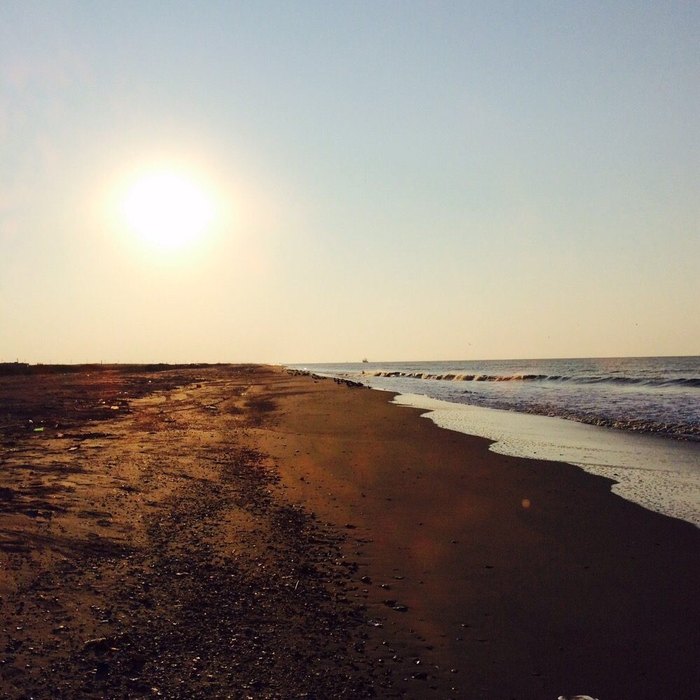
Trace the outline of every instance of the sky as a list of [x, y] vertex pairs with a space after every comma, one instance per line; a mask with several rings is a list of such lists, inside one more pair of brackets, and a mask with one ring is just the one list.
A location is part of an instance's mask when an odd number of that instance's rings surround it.
[[[634, 356], [700, 354], [700, 3], [672, 1], [532, 2], [314, 2], [86, 2], [0, 0], [0, 362], [308, 362]], [[209, 203], [211, 217], [181, 246], [145, 236], [123, 213], [129, 194], [153, 172], [176, 174]], [[147, 191], [141, 217], [174, 225], [188, 221], [187, 195], [167, 189]]]

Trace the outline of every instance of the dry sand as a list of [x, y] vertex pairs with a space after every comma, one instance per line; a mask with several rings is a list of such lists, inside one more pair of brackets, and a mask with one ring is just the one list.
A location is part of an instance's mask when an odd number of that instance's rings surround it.
[[101, 368], [0, 377], [0, 617], [0, 696], [10, 698], [349, 698], [370, 697], [536, 699], [583, 692], [605, 700], [698, 697], [700, 530], [645, 510], [610, 494], [610, 483], [567, 465], [506, 457], [488, 451], [486, 440], [443, 431], [410, 409], [389, 405], [390, 396], [263, 366]]

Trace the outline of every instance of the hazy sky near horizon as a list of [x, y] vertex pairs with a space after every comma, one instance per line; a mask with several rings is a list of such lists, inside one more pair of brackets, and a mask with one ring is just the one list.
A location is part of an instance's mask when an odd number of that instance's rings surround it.
[[[241, 361], [287, 362], [700, 354], [700, 51], [700, 4], [692, 2], [147, 2], [89, 3], [85, 2], [0, 2], [0, 361], [58, 362]], [[200, 239], [176, 252], [145, 244], [116, 212], [130, 184], [143, 172], [164, 167], [191, 177], [214, 204], [215, 217]]]

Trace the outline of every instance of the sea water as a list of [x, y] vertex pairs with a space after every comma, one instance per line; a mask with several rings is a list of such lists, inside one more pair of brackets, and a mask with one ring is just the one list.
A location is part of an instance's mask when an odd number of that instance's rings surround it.
[[359, 363], [294, 366], [323, 375], [351, 379], [371, 387], [400, 394], [394, 402], [420, 408], [441, 427], [493, 439], [492, 450], [510, 455], [565, 461], [616, 481], [612, 491], [645, 507], [700, 526], [700, 357], [679, 357], [388, 363]]

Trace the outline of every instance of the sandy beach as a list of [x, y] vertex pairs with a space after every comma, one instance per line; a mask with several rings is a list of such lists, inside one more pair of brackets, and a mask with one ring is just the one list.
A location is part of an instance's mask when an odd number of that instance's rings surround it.
[[414, 409], [390, 404], [391, 395], [264, 366], [225, 365], [168, 367], [89, 367], [69, 373], [52, 369], [0, 377], [0, 698], [441, 698], [546, 699], [585, 693], [601, 700], [698, 697], [700, 531], [692, 525], [656, 514], [609, 493], [611, 482], [566, 464], [513, 458], [488, 451], [488, 441], [440, 429]]

